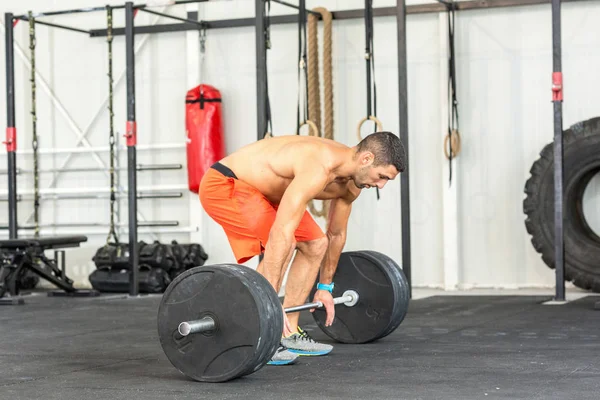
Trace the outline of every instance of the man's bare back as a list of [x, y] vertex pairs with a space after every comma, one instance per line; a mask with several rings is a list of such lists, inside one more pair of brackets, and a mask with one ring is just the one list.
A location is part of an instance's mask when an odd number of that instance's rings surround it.
[[350, 177], [344, 175], [344, 171], [337, 170], [353, 152], [351, 148], [333, 140], [315, 137], [294, 135], [275, 137], [258, 141], [244, 147], [221, 160], [221, 163], [234, 171], [239, 179], [258, 189], [268, 200], [276, 204], [280, 202], [286, 190], [298, 172], [309, 166], [314, 168], [316, 163], [323, 167], [323, 173], [327, 175], [327, 184], [323, 191], [317, 195], [315, 199], [331, 199], [343, 197], [349, 195], [357, 197], [361, 190], [351, 182]]

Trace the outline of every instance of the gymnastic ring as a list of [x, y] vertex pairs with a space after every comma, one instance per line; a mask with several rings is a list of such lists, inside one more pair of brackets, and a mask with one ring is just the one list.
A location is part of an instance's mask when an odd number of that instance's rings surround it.
[[[308, 125], [309, 127], [309, 136], [314, 136], [319, 137], [319, 131], [315, 123], [310, 120], [307, 120], [305, 121], [299, 125], [297, 132], [298, 136], [300, 134], [300, 130], [304, 125]], [[315, 133], [312, 135], [311, 135], [311, 131]]]
[[[453, 156], [454, 159], [460, 153], [461, 147], [461, 140], [459, 132], [457, 130], [453, 130], [452, 133], [452, 138], [451, 145]], [[444, 140], [444, 152], [446, 159], [450, 159], [449, 151], [448, 148], [448, 144], [450, 136], [451, 135], [447, 134]]]
[[369, 120], [375, 122], [377, 125], [377, 131], [383, 131], [383, 127], [381, 121], [374, 116], [368, 116], [370, 117], [365, 117], [359, 121], [359, 123], [357, 129], [357, 137], [360, 142], [363, 139], [360, 132], [362, 126], [365, 122]]

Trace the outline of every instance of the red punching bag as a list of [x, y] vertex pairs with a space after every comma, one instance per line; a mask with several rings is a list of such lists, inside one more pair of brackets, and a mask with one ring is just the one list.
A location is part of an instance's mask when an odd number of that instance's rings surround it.
[[198, 193], [200, 182], [204, 174], [210, 166], [225, 156], [225, 143], [224, 143], [220, 92], [212, 86], [203, 84], [188, 91], [186, 98], [186, 129], [187, 133], [186, 144], [188, 171], [188, 185], [191, 192]]

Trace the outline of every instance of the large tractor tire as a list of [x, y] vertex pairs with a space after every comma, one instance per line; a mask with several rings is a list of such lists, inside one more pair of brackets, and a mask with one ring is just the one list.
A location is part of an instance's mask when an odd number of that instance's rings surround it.
[[[600, 170], [600, 118], [594, 118], [574, 125], [563, 132], [563, 146], [564, 162], [563, 166], [564, 212], [565, 279], [578, 287], [600, 293], [600, 237], [588, 225], [583, 212], [583, 196], [588, 183]], [[540, 253], [543, 260], [550, 268], [555, 268], [554, 238], [554, 167], [553, 142], [544, 147], [540, 154], [540, 158], [534, 162], [530, 171], [531, 175], [525, 186], [526, 197], [523, 203], [523, 210], [527, 216], [525, 224], [535, 250]]]

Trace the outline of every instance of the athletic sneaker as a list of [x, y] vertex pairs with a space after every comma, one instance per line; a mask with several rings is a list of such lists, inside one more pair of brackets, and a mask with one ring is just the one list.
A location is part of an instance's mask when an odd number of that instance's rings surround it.
[[280, 345], [275, 353], [271, 359], [267, 364], [270, 365], [287, 365], [292, 364], [297, 360], [298, 355], [291, 352], [283, 345], [280, 342]]
[[282, 343], [290, 352], [305, 356], [314, 356], [325, 355], [331, 352], [334, 346], [317, 342], [308, 335], [305, 331], [298, 327], [298, 332], [296, 332], [287, 337], [282, 338]]

